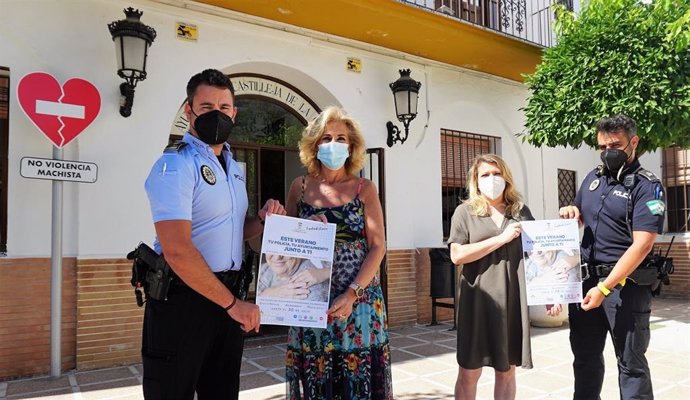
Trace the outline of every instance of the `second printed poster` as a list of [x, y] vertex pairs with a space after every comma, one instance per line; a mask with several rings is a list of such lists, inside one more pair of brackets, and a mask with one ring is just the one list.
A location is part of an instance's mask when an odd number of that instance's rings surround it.
[[555, 220], [522, 221], [522, 241], [524, 253], [527, 300], [528, 305], [573, 303], [582, 301], [582, 283], [580, 265], [580, 254], [579, 233], [577, 221], [572, 219], [559, 219]]

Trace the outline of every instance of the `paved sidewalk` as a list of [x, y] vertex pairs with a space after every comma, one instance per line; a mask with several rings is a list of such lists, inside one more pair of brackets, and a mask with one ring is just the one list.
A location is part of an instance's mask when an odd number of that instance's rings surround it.
[[[449, 325], [441, 325], [433, 327], [419, 326], [391, 330], [393, 372], [393, 384], [396, 400], [434, 399], [452, 399], [457, 369], [455, 358], [455, 331], [448, 331]], [[663, 400], [685, 400], [690, 398], [690, 302], [686, 300], [655, 299], [653, 307], [652, 339], [648, 353], [656, 398]], [[0, 399], [55, 399], [64, 400], [115, 399], [141, 399], [141, 365], [129, 366], [82, 372], [73, 371], [56, 380], [40, 377], [0, 383]], [[569, 347], [567, 326], [559, 328], [532, 328], [532, 345], [535, 368], [530, 370], [517, 369], [518, 399], [572, 399], [572, 357]], [[276, 400], [285, 398], [284, 365], [285, 346], [281, 344], [253, 345], [250, 341], [245, 351], [240, 400]], [[608, 341], [605, 355], [607, 368], [602, 399], [618, 399], [615, 359], [610, 343]], [[493, 399], [493, 370], [485, 369], [479, 384], [478, 399]]]

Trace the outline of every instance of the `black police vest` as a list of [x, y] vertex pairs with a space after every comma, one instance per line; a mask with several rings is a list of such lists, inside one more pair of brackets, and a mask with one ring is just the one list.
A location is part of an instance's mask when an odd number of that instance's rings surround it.
[[[622, 251], [632, 243], [633, 239], [632, 229], [634, 214], [634, 201], [632, 194], [640, 182], [644, 181], [653, 182], [659, 182], [658, 178], [652, 173], [642, 168], [636, 161], [620, 181], [614, 180], [607, 176], [607, 171], [603, 166], [599, 166], [591, 172], [586, 180], [590, 186], [589, 193], [583, 194], [581, 206], [585, 208], [584, 212], [595, 212], [594, 219], [595, 225], [591, 225], [589, 236], [586, 230], [582, 245], [588, 254], [582, 256], [587, 257], [589, 263], [613, 262], [612, 248], [603, 242], [608, 243], [609, 239], [602, 239], [601, 234], [606, 238], [614, 239], [612, 235], [616, 235], [614, 241], [611, 245]], [[600, 201], [595, 201], [597, 210], [588, 208], [595, 206], [591, 193], [599, 186], [595, 182], [603, 179], [607, 182], [606, 186], [614, 185], [619, 187], [617, 198], [625, 197], [625, 201], [616, 206], [617, 212], [610, 210], [615, 213], [612, 219], [603, 226], [608, 226], [616, 231], [597, 232], [601, 228], [600, 224], [605, 221], [599, 219], [597, 214], [602, 211], [605, 193], [598, 193], [596, 197], [602, 196]], [[607, 255], [602, 258], [598, 255], [601, 245], [605, 245]], [[608, 197], [609, 189], [605, 195]]]

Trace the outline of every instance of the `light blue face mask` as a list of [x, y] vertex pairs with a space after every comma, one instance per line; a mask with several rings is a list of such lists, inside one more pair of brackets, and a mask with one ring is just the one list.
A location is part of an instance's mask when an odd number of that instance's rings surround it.
[[318, 148], [317, 159], [321, 161], [325, 167], [331, 170], [338, 170], [344, 165], [349, 155], [348, 144], [331, 141], [328, 143], [320, 144]]

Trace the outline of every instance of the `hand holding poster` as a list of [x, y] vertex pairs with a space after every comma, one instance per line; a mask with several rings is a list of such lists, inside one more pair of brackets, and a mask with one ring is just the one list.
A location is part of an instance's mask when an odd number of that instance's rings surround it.
[[522, 230], [522, 242], [524, 250], [527, 300], [528, 305], [573, 303], [582, 301], [582, 290], [580, 264], [580, 248], [577, 221], [572, 219], [558, 219], [556, 220], [526, 221], [521, 222]]
[[263, 237], [261, 261], [257, 281], [257, 291], [256, 304], [261, 308], [261, 323], [279, 325], [326, 328], [327, 314], [334, 247], [336, 225], [285, 216], [271, 215], [266, 221]]

